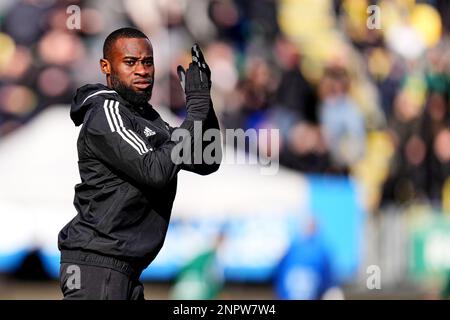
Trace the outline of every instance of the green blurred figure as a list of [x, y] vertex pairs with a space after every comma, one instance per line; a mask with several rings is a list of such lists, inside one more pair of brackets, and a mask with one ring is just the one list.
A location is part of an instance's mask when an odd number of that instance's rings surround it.
[[201, 252], [191, 260], [181, 269], [171, 293], [171, 299], [180, 300], [186, 300], [190, 299], [195, 300], [206, 300], [217, 299], [223, 287], [224, 283], [223, 269], [218, 260], [218, 250], [223, 242], [224, 240], [224, 234], [221, 230], [217, 235], [212, 246], [204, 251]]
[[440, 294], [440, 299], [445, 300], [449, 300], [450, 298], [450, 270], [446, 272], [446, 274], [443, 287], [442, 288]]

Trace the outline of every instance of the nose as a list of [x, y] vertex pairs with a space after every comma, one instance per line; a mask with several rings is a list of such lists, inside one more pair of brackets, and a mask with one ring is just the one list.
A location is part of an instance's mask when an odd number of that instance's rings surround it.
[[141, 62], [137, 62], [136, 65], [136, 66], [134, 71], [135, 75], [138, 75], [142, 77], [147, 77], [150, 73], [150, 66], [146, 66], [145, 64]]

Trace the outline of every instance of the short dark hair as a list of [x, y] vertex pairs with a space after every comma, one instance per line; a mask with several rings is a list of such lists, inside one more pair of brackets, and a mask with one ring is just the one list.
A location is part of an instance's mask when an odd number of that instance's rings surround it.
[[324, 77], [326, 77], [335, 81], [343, 85], [343, 86], [346, 91], [349, 90], [351, 82], [350, 76], [348, 71], [345, 67], [339, 66], [329, 66], [325, 68], [324, 73]]
[[125, 28], [121, 28], [114, 31], [108, 35], [104, 42], [103, 49], [103, 58], [107, 59], [110, 57], [111, 51], [116, 40], [120, 39], [121, 38], [144, 38], [148, 39], [148, 38], [144, 33], [137, 29], [129, 27], [123, 27]]

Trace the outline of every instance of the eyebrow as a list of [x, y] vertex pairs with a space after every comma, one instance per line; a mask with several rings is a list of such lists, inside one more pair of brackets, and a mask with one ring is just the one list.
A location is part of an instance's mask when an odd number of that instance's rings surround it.
[[[133, 56], [124, 56], [123, 59], [130, 59], [137, 60], [140, 58]], [[153, 56], [146, 56], [142, 58], [144, 60], [149, 59], [153, 59]]]

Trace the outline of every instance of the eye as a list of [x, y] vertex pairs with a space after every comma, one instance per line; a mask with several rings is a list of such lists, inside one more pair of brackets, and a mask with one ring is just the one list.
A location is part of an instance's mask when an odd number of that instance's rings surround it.
[[135, 63], [135, 61], [131, 60], [126, 60], [125, 63], [126, 64], [129, 66], [133, 66]]
[[151, 60], [147, 60], [143, 63], [148, 66], [152, 66], [153, 65], [153, 61]]

